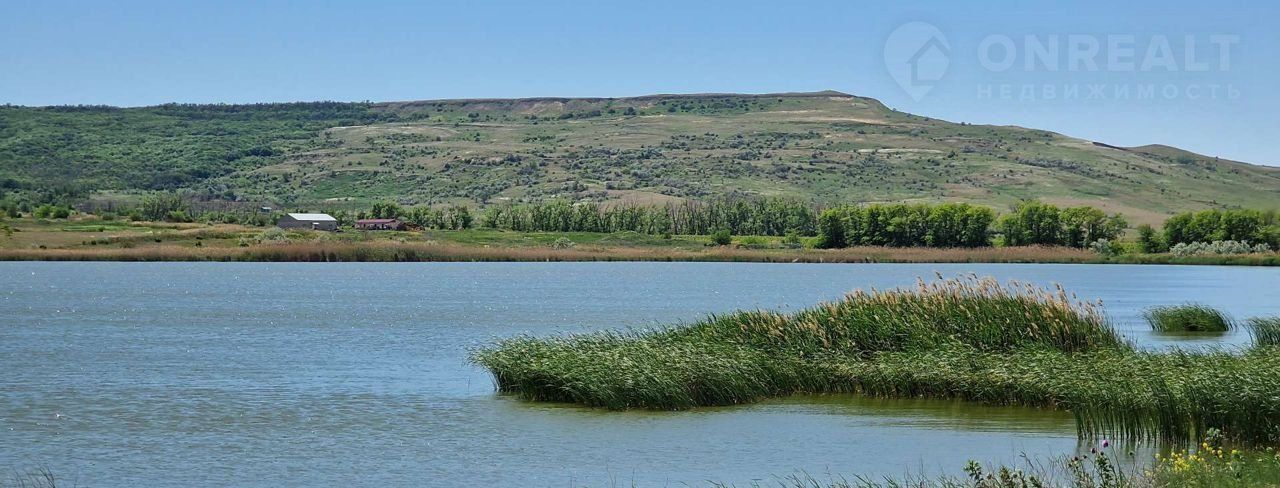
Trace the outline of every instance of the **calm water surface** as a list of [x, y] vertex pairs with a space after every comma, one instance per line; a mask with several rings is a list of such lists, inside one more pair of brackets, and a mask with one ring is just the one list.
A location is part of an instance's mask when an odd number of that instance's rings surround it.
[[1015, 408], [985, 408], [956, 402], [871, 400], [840, 396], [779, 399], [748, 406], [677, 412], [607, 412], [560, 405], [526, 403], [494, 394], [491, 378], [465, 360], [468, 349], [523, 332], [539, 335], [645, 326], [698, 319], [706, 314], [746, 308], [799, 309], [857, 288], [910, 286], [919, 275], [975, 273], [1042, 284], [1060, 283], [1083, 298], [1101, 299], [1118, 329], [1143, 347], [1239, 345], [1249, 341], [1244, 331], [1194, 339], [1152, 335], [1138, 316], [1145, 306], [1195, 301], [1222, 308], [1237, 316], [1280, 314], [1280, 268], [1050, 265], [798, 265], [691, 263], [593, 263], [275, 264], [243, 263], [0, 263], [0, 470], [46, 467], [82, 486], [286, 486], [290, 485], [477, 486], [699, 486], [710, 480], [743, 484], [796, 472], [876, 475], [955, 472], [968, 460], [1016, 462], [1020, 454], [1053, 456], [1078, 449], [1070, 414]]

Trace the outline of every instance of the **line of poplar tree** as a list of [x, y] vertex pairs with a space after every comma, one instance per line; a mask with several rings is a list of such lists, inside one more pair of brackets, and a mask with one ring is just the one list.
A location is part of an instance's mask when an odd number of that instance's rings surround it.
[[963, 203], [844, 205], [820, 210], [809, 203], [785, 198], [725, 199], [646, 206], [557, 201], [529, 204], [492, 206], [485, 209], [479, 220], [482, 227], [525, 232], [610, 232], [629, 231], [650, 234], [710, 235], [719, 231], [739, 235], [781, 236], [786, 235], [817, 236], [818, 247], [837, 248], [854, 246], [929, 247], [990, 247], [994, 235], [1001, 235], [1005, 245], [1057, 245], [1083, 248], [1100, 239], [1116, 240], [1127, 226], [1124, 219], [1091, 207], [1062, 208], [1037, 201], [1022, 202], [1009, 213], [998, 217], [995, 211], [987, 207]]
[[1163, 252], [1178, 244], [1207, 243], [1218, 241], [1235, 241], [1269, 245], [1273, 249], [1280, 248], [1280, 215], [1274, 210], [1265, 211], [1250, 209], [1215, 209], [1199, 211], [1179, 213], [1166, 220], [1160, 233], [1148, 225], [1138, 226], [1138, 242], [1142, 252]]
[[612, 232], [629, 231], [657, 235], [666, 234], [709, 235], [718, 231], [727, 231], [735, 235], [783, 236], [791, 233], [812, 236], [816, 233], [817, 212], [812, 205], [796, 200], [780, 198], [761, 198], [757, 199], [718, 199], [706, 201], [687, 201], [654, 206], [586, 203], [573, 203], [562, 201], [516, 205], [497, 205], [486, 208], [480, 219], [482, 227], [519, 231], [566, 232]]
[[961, 203], [938, 204], [877, 204], [857, 206], [849, 205], [830, 208], [821, 213], [818, 224], [818, 247], [839, 248], [855, 246], [930, 247], [978, 247], [990, 245], [990, 228], [996, 213], [990, 208]]

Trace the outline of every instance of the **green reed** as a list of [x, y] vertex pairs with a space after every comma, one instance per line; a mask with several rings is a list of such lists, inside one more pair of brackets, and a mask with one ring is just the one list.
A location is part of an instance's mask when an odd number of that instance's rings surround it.
[[1049, 291], [1023, 285], [1000, 286], [991, 280], [971, 278], [919, 284], [915, 289], [856, 292], [841, 300], [795, 313], [738, 312], [668, 329], [541, 338], [517, 337], [474, 352], [473, 360], [493, 372], [499, 390], [533, 400], [570, 402], [612, 409], [685, 409], [699, 406], [744, 404], [768, 397], [802, 393], [851, 393], [876, 396], [953, 398], [1003, 405], [1022, 405], [1070, 410], [1077, 418], [1080, 435], [1187, 440], [1215, 427], [1246, 443], [1264, 443], [1280, 438], [1280, 356], [1265, 347], [1237, 355], [1220, 352], [1142, 353], [1120, 339], [1093, 304], [1077, 302], [1061, 289]]
[[1249, 319], [1247, 323], [1255, 345], [1258, 346], [1273, 346], [1280, 345], [1280, 317], [1255, 317]]
[[1233, 321], [1226, 315], [1220, 311], [1208, 306], [1197, 304], [1185, 304], [1172, 306], [1154, 307], [1144, 312], [1144, 316], [1154, 331], [1165, 332], [1223, 332], [1233, 328]]

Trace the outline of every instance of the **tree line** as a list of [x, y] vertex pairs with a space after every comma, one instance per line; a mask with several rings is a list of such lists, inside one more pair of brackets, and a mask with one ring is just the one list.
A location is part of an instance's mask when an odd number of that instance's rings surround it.
[[613, 232], [628, 231], [659, 235], [710, 235], [717, 234], [777, 236], [816, 236], [816, 246], [826, 248], [859, 246], [922, 247], [982, 247], [992, 245], [996, 235], [1004, 245], [1056, 245], [1084, 248], [1100, 240], [1117, 240], [1127, 225], [1123, 218], [1091, 207], [1062, 208], [1037, 201], [1022, 202], [1010, 213], [999, 216], [991, 208], [964, 203], [844, 205], [823, 209], [801, 201], [783, 198], [727, 199], [692, 201], [651, 206], [590, 203], [553, 202], [513, 205], [497, 205], [486, 208], [478, 221], [482, 227], [525, 232]]
[[1054, 205], [1035, 201], [1026, 201], [1015, 207], [1013, 211], [1000, 217], [996, 224], [996, 231], [1002, 236], [1004, 245], [1011, 246], [1038, 245], [1054, 245], [1083, 248], [1101, 240], [1114, 241], [1121, 236], [1128, 224], [1121, 215], [1108, 215], [1101, 210], [1088, 206], [1060, 208]]
[[1163, 252], [1180, 244], [1210, 243], [1231, 241], [1244, 243], [1265, 244], [1273, 249], [1280, 247], [1280, 215], [1274, 210], [1265, 211], [1250, 209], [1215, 209], [1180, 213], [1166, 219], [1160, 232], [1148, 225], [1138, 226], [1138, 245], [1142, 252]]
[[618, 232], [627, 231], [658, 235], [708, 235], [724, 229], [735, 235], [782, 236], [792, 234], [811, 236], [816, 233], [817, 212], [812, 205], [796, 200], [781, 198], [735, 199], [726, 198], [703, 201], [688, 201], [651, 206], [617, 204], [554, 202], [514, 205], [496, 205], [486, 208], [480, 219], [482, 227], [516, 231], [551, 232]]
[[990, 245], [990, 227], [995, 218], [995, 212], [989, 208], [961, 203], [938, 204], [879, 204], [856, 206], [848, 205], [831, 208], [821, 212], [818, 224], [818, 248], [839, 248], [855, 246], [928, 247], [980, 247]]
[[[1085, 206], [1063, 208], [1039, 201], [1023, 201], [1002, 215], [988, 207], [964, 203], [843, 205], [824, 208], [800, 200], [778, 197], [749, 198], [729, 197], [702, 201], [686, 201], [657, 205], [556, 201], [538, 203], [491, 205], [477, 215], [466, 205], [403, 207], [393, 202], [375, 202], [369, 210], [334, 210], [329, 212], [346, 227], [363, 218], [397, 218], [421, 229], [463, 230], [478, 227], [524, 232], [635, 232], [653, 235], [705, 235], [727, 240], [729, 235], [785, 236], [797, 243], [799, 237], [811, 237], [810, 245], [823, 248], [862, 246], [912, 247], [966, 247], [1048, 245], [1080, 248], [1116, 246], [1128, 224], [1123, 217]], [[1217, 209], [1179, 213], [1166, 220], [1160, 229], [1145, 224], [1137, 227], [1134, 251], [1148, 253], [1167, 252], [1175, 246], [1222, 242], [1261, 245], [1271, 249], [1280, 248], [1280, 214], [1275, 210]], [[96, 212], [105, 218], [118, 216], [132, 220], [237, 223], [247, 225], [271, 225], [282, 213], [253, 210], [225, 211], [194, 211], [187, 197], [175, 192], [146, 194], [137, 205]], [[23, 206], [12, 194], [0, 196], [0, 216], [21, 217], [25, 208], [35, 218], [65, 218], [74, 211], [68, 206], [48, 204]]]

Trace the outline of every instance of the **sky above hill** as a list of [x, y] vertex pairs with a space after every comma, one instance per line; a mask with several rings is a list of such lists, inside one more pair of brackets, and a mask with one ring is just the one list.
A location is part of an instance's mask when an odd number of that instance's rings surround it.
[[1273, 2], [1097, 1], [1058, 2], [997, 1], [809, 2], [524, 2], [289, 2], [267, 1], [176, 2], [164, 1], [82, 2], [8, 0], [0, 8], [0, 103], [27, 105], [98, 104], [133, 106], [177, 102], [363, 101], [544, 96], [625, 96], [658, 93], [812, 91], [830, 89], [876, 98], [896, 109], [955, 121], [1035, 127], [1118, 145], [1169, 144], [1209, 155], [1279, 166], [1280, 95], [1273, 88], [1280, 73], [1280, 7]]

